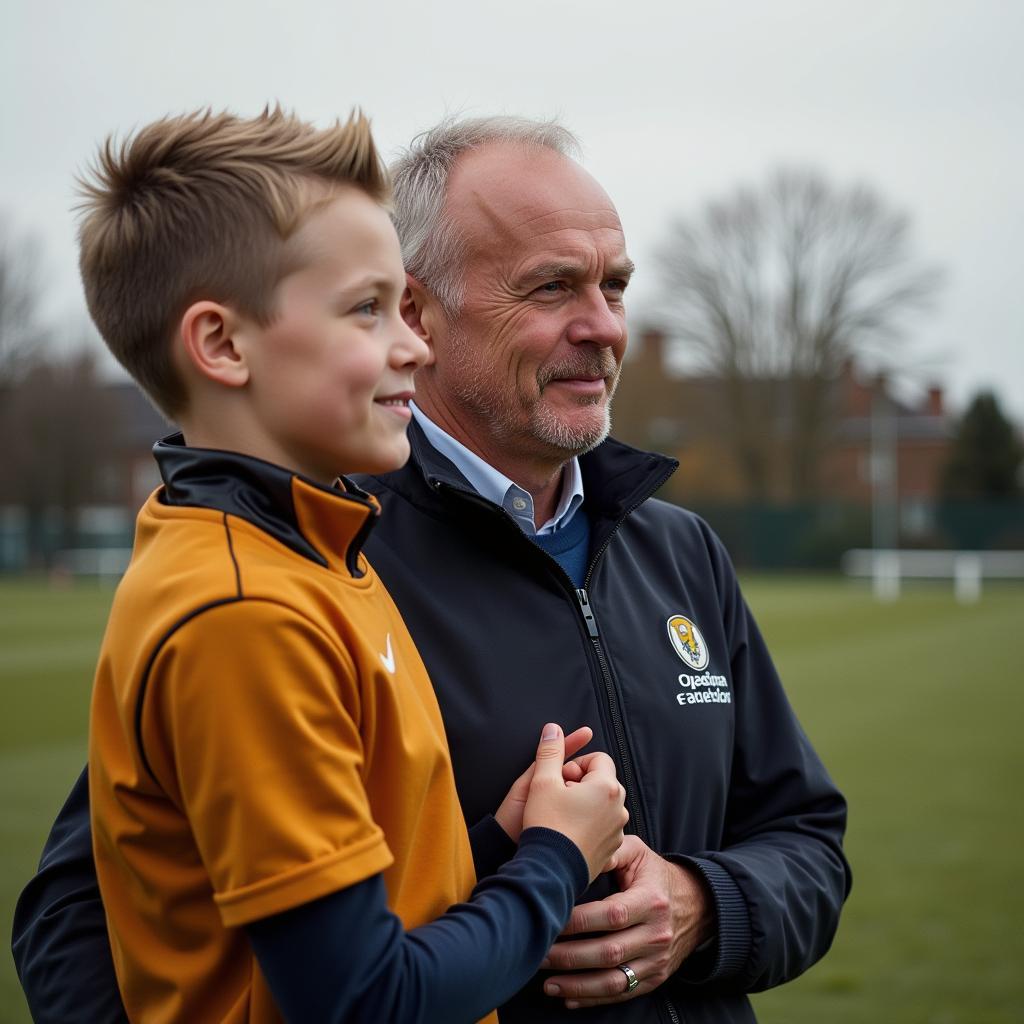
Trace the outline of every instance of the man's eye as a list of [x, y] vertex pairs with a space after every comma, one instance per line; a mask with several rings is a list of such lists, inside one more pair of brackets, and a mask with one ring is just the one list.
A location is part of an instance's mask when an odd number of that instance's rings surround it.
[[625, 279], [610, 279], [604, 282], [604, 287], [606, 291], [616, 292], [621, 294], [626, 290], [628, 283]]
[[562, 282], [558, 281], [551, 281], [539, 286], [536, 291], [547, 294], [557, 294], [564, 287]]

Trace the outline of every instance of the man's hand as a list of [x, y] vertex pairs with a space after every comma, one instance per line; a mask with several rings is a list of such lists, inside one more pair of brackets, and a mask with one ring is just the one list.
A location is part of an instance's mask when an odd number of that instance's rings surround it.
[[[711, 936], [714, 925], [713, 902], [702, 881], [692, 872], [657, 855], [637, 837], [628, 834], [612, 862], [622, 891], [601, 900], [576, 907], [562, 937], [591, 932], [607, 933], [595, 937], [554, 943], [542, 968], [576, 973], [555, 975], [545, 982], [545, 993], [565, 999], [567, 1007], [571, 1009], [625, 1001], [652, 991], [670, 977], [693, 950]], [[639, 985], [630, 992], [627, 977], [618, 965], [627, 965], [638, 979]]]

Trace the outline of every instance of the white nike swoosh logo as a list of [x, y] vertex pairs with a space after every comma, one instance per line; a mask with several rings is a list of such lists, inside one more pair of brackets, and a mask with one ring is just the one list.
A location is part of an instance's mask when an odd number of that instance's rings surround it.
[[390, 674], [395, 674], [395, 660], [393, 655], [390, 634], [387, 634], [386, 649], [386, 653], [379, 653], [380, 660]]

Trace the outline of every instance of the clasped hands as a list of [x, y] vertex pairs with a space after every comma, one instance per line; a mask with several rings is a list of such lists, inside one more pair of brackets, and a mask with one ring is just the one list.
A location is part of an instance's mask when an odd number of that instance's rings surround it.
[[[715, 913], [703, 882], [694, 872], [661, 858], [636, 836], [621, 834], [625, 823], [624, 792], [615, 779], [615, 765], [607, 754], [597, 752], [573, 758], [592, 738], [592, 729], [582, 727], [554, 743], [540, 743], [537, 760], [515, 782], [494, 816], [507, 834], [516, 841], [523, 828], [538, 825], [554, 828], [573, 838], [587, 859], [591, 877], [614, 870], [620, 890], [604, 899], [576, 906], [560, 940], [553, 945], [541, 967], [557, 972], [544, 983], [545, 993], [563, 999], [568, 1009], [623, 1002], [654, 990], [672, 975], [685, 959], [712, 934]], [[561, 780], [565, 798], [558, 807], [543, 800], [545, 787], [551, 793], [558, 781], [553, 761], [561, 757]], [[585, 782], [595, 794], [600, 787], [605, 799], [582, 802], [570, 791]], [[585, 829], [580, 815], [597, 813], [604, 815], [604, 839], [598, 837], [600, 823], [591, 821]], [[621, 965], [627, 965], [639, 983], [631, 990]], [[539, 792], [534, 780], [539, 770], [546, 783]], [[598, 856], [593, 857], [583, 845], [592, 845]], [[613, 850], [610, 855], [600, 859], [599, 850]]]

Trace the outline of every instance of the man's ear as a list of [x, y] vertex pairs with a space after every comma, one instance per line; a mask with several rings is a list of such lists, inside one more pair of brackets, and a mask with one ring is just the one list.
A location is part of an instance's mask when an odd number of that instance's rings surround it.
[[244, 346], [238, 345], [237, 336], [242, 321], [230, 307], [204, 299], [191, 305], [183, 315], [180, 325], [181, 341], [185, 356], [191, 366], [204, 377], [229, 387], [242, 387], [249, 381], [249, 369], [245, 357]]
[[400, 301], [400, 313], [407, 326], [428, 345], [429, 353], [425, 365], [432, 365], [435, 360], [435, 341], [437, 318], [440, 314], [439, 304], [434, 296], [412, 275], [406, 273], [406, 286]]

